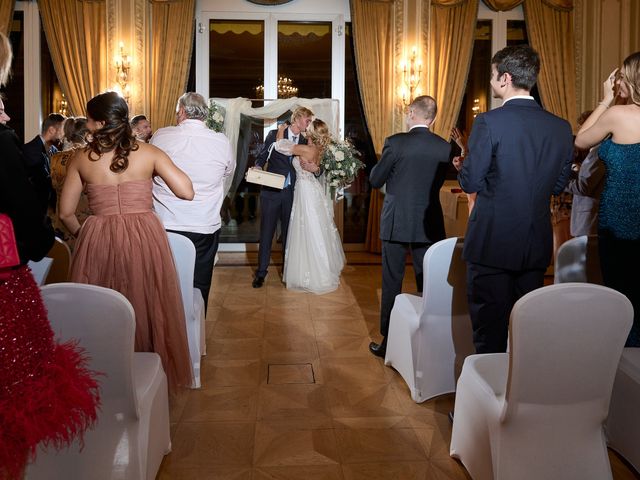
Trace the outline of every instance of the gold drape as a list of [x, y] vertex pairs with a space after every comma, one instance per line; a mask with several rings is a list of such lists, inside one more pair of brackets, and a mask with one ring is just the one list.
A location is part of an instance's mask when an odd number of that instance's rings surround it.
[[575, 129], [577, 116], [576, 97], [576, 76], [575, 69], [573, 12], [560, 9], [550, 6], [548, 0], [526, 0], [524, 7], [525, 18], [531, 46], [539, 52], [542, 62], [541, 69], [538, 79], [538, 86], [543, 104], [545, 109], [567, 120]]
[[188, 78], [195, 23], [195, 0], [184, 0], [171, 2], [152, 2], [152, 46], [151, 63], [153, 74], [150, 89], [150, 116], [155, 129], [175, 124], [175, 110], [177, 99], [185, 90]]
[[[526, 0], [482, 0], [489, 8], [495, 11], [508, 11], [523, 3]], [[544, 0], [542, 1], [550, 7], [561, 10], [572, 10], [574, 1], [572, 0]]]
[[10, 34], [10, 28], [13, 16], [13, 12], [15, 3], [15, 0], [0, 0], [0, 31], [6, 35]]
[[[393, 75], [394, 43], [394, 0], [383, 1], [377, 0], [351, 0], [351, 12], [356, 66], [360, 91], [362, 96], [365, 118], [374, 146], [376, 155], [380, 156], [384, 143], [384, 139], [391, 133], [394, 102]], [[369, 251], [377, 253], [381, 252], [381, 242], [379, 238], [379, 225], [382, 206], [382, 196], [378, 190], [373, 190], [371, 194], [365, 248]]]
[[[455, 125], [463, 98], [472, 54], [478, 5], [478, 0], [467, 0], [451, 7], [438, 5], [443, 1], [431, 1], [431, 10], [430, 31], [428, 32], [427, 87], [426, 93], [434, 97], [438, 104], [438, 112], [433, 131], [437, 134], [448, 140], [452, 129]], [[428, 7], [429, 1], [423, 0], [424, 9]]]
[[54, 68], [62, 89], [66, 96], [71, 111], [77, 115], [84, 114], [86, 102], [105, 88], [107, 57], [106, 48], [106, 4], [103, 0], [89, 2], [61, 0], [38, 0], [38, 5]]

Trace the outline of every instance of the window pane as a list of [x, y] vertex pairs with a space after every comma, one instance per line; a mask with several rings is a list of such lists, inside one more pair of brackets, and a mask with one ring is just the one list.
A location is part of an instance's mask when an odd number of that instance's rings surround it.
[[331, 98], [331, 74], [332, 42], [331, 36], [332, 24], [328, 22], [278, 22], [278, 98], [288, 98], [294, 96], [305, 98]]
[[14, 56], [12, 64], [12, 73], [8, 83], [3, 89], [6, 98], [4, 99], [5, 110], [11, 119], [8, 125], [13, 128], [20, 139], [24, 141], [24, 12], [15, 10], [10, 32], [10, 39], [12, 46]]
[[262, 82], [264, 70], [264, 21], [222, 20], [210, 20], [209, 56], [209, 70], [210, 76], [209, 93], [211, 97], [230, 98], [240, 97], [255, 98], [256, 94], [255, 88]]
[[357, 81], [351, 24], [345, 24], [345, 57], [345, 137], [350, 140], [357, 150], [362, 154], [361, 159], [366, 165], [349, 189], [345, 190], [343, 229], [343, 243], [361, 243], [365, 241], [371, 187], [368, 180], [368, 174], [376, 162], [376, 158], [372, 142], [366, 127]]

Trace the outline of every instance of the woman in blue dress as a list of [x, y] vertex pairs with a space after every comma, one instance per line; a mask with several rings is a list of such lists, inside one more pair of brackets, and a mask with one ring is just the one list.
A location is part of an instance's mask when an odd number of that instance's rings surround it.
[[634, 306], [634, 323], [626, 344], [627, 347], [640, 347], [640, 283], [637, 278], [640, 273], [640, 52], [636, 52], [625, 59], [621, 68], [614, 71], [603, 84], [603, 99], [579, 131], [575, 141], [577, 148], [588, 148], [602, 141], [599, 154], [606, 167], [604, 188], [600, 201], [598, 231], [600, 258], [604, 284], [626, 295]]

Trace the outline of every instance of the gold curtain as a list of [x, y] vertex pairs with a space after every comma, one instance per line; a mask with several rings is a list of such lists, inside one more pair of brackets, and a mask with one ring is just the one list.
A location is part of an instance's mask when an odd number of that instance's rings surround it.
[[62, 89], [66, 96], [71, 111], [76, 115], [84, 114], [87, 101], [105, 89], [107, 56], [106, 49], [106, 1], [94, 1], [90, 2], [62, 0], [38, 0], [38, 5], [54, 68]]
[[577, 107], [576, 100], [576, 79], [574, 49], [574, 35], [573, 12], [552, 7], [548, 0], [527, 0], [524, 5], [525, 19], [531, 45], [539, 52], [542, 62], [541, 69], [538, 79], [538, 86], [545, 109], [569, 121], [576, 128]]
[[11, 24], [13, 16], [13, 12], [15, 3], [15, 0], [0, 0], [0, 32], [4, 33], [5, 35], [9, 35], [10, 31]]
[[195, 0], [183, 0], [174, 2], [158, 1], [152, 1], [152, 44], [151, 65], [153, 73], [150, 90], [150, 116], [155, 128], [159, 128], [170, 125], [175, 124], [175, 106], [180, 95], [184, 93], [188, 78], [193, 40], [195, 21]]
[[[432, 0], [430, 27], [428, 32], [427, 83], [426, 93], [434, 97], [438, 103], [438, 112], [433, 131], [444, 138], [449, 140], [451, 130], [455, 125], [463, 98], [472, 54], [478, 6], [478, 0], [468, 0], [458, 3], [453, 6], [440, 6], [448, 2]], [[424, 9], [428, 7], [429, 1], [423, 0]]]
[[[394, 54], [394, 14], [395, 0], [351, 0], [351, 12], [356, 66], [360, 91], [362, 98], [366, 122], [378, 157], [382, 150], [385, 138], [391, 133], [394, 107], [393, 72]], [[376, 189], [371, 192], [365, 247], [370, 252], [381, 253], [381, 242], [379, 238], [380, 217], [383, 195]]]
[[507, 11], [512, 9], [523, 3], [524, 0], [482, 0], [491, 10], [496, 11]]

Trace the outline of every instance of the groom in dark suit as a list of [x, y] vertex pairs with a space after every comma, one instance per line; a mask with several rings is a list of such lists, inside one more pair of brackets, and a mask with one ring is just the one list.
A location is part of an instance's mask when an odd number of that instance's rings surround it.
[[560, 193], [568, 181], [573, 154], [572, 130], [568, 122], [542, 109], [529, 94], [536, 81], [540, 66], [538, 54], [527, 45], [505, 47], [493, 56], [490, 82], [494, 97], [503, 99], [503, 106], [479, 115], [475, 120], [469, 142], [469, 154], [465, 161], [454, 160], [454, 165], [460, 170], [458, 177], [462, 189], [468, 193], [477, 193], [477, 199], [469, 220], [464, 244], [463, 257], [467, 262], [469, 312], [472, 319], [474, 342], [477, 353], [506, 352], [509, 316], [514, 303], [523, 295], [542, 286], [545, 271], [550, 263], [552, 251], [552, 228], [550, 218], [550, 197]]
[[[292, 163], [292, 157], [279, 153], [272, 147], [276, 140], [277, 130], [271, 130], [267, 136], [263, 147], [255, 163], [256, 167], [263, 168], [267, 164], [267, 171], [285, 176], [285, 184], [283, 190], [263, 186], [260, 195], [260, 204], [261, 216], [259, 244], [259, 262], [252, 283], [253, 288], [259, 288], [263, 285], [267, 272], [271, 254], [272, 242], [278, 221], [280, 219], [283, 257], [285, 253], [287, 234], [293, 199], [293, 195], [296, 176]], [[299, 144], [306, 144], [306, 140], [302, 134], [310, 124], [313, 114], [310, 110], [304, 107], [297, 107], [292, 113], [290, 126], [284, 130], [284, 138]], [[318, 169], [315, 165], [309, 165], [301, 161], [301, 167], [306, 170]]]
[[439, 191], [444, 181], [451, 148], [449, 143], [429, 130], [437, 112], [436, 100], [429, 96], [419, 96], [409, 105], [406, 120], [409, 131], [391, 136], [386, 139], [381, 158], [371, 171], [370, 182], [372, 187], [379, 188], [386, 184], [386, 192], [381, 216], [380, 237], [382, 241], [382, 290], [380, 328], [383, 339], [380, 345], [372, 341], [369, 347], [373, 355], [385, 357], [390, 316], [396, 296], [401, 293], [407, 250], [411, 251], [418, 292], [422, 292], [422, 267], [424, 254], [430, 245], [445, 238], [444, 220], [439, 199]]

